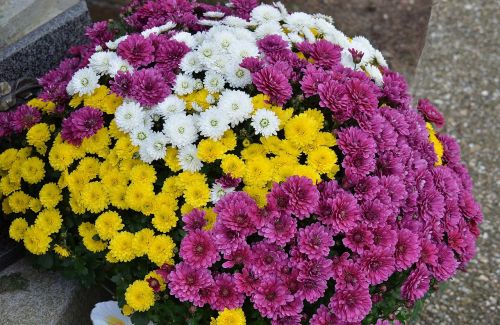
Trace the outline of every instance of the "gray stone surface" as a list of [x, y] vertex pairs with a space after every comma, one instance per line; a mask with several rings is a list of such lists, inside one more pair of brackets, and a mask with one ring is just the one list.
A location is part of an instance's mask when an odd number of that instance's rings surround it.
[[96, 302], [106, 299], [100, 290], [88, 290], [80, 288], [76, 283], [62, 278], [58, 273], [35, 270], [27, 260], [21, 260], [0, 273], [0, 277], [7, 275], [20, 274], [26, 281], [24, 289], [18, 290], [0, 290], [0, 324], [5, 325], [67, 325], [90, 324], [90, 312]]
[[[37, 0], [31, 7], [34, 12], [28, 10], [19, 14], [18, 10], [10, 9], [12, 15], [19, 15], [24, 18], [19, 22], [16, 18], [16, 23], [23, 32], [17, 34], [13, 32], [10, 26], [15, 23], [4, 17], [0, 18], [0, 22], [8, 26], [0, 26], [0, 37], [9, 37], [13, 39], [3, 41], [6, 46], [2, 47], [0, 41], [0, 80], [10, 81], [22, 77], [39, 77], [58, 64], [65, 55], [68, 48], [76, 44], [81, 44], [84, 40], [84, 28], [91, 23], [85, 0]], [[40, 23], [35, 29], [27, 22], [23, 24], [23, 20], [28, 19], [32, 12], [35, 17], [37, 10], [42, 12]], [[14, 0], [0, 0], [0, 5], [5, 1], [5, 5]], [[44, 3], [49, 7], [41, 10], [40, 5]], [[18, 40], [18, 34], [24, 36]], [[26, 30], [32, 30], [26, 34]]]
[[463, 159], [467, 164], [475, 183], [475, 194], [482, 207], [485, 217], [479, 242], [477, 257], [470, 263], [467, 273], [461, 273], [452, 281], [442, 293], [431, 298], [426, 307], [420, 324], [465, 325], [500, 324], [500, 219], [498, 215], [499, 176], [498, 157], [500, 139], [498, 129], [500, 114], [500, 63], [500, 31], [499, 27], [500, 7], [498, 0], [442, 0], [434, 1], [426, 43], [417, 70], [413, 86], [416, 97], [428, 97], [439, 107], [447, 119], [447, 125], [444, 131], [453, 135], [460, 141]]

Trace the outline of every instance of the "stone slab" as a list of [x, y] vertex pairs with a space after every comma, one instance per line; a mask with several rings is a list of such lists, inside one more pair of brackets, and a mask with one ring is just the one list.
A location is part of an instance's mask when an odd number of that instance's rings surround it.
[[500, 123], [500, 55], [498, 50], [500, 46], [500, 8], [498, 0], [434, 0], [426, 42], [416, 73], [413, 86], [414, 94], [419, 97], [427, 97], [438, 106], [445, 116], [447, 124], [444, 131], [458, 138], [461, 147], [463, 160], [467, 165], [475, 184], [474, 192], [483, 210], [485, 220], [481, 227], [482, 232], [478, 242], [478, 254], [470, 264], [466, 273], [460, 273], [442, 293], [431, 298], [427, 305], [420, 324], [465, 325], [481, 325], [500, 324], [500, 231], [500, 218], [498, 218], [498, 206], [500, 190], [499, 159], [500, 135], [497, 128]]
[[[0, 30], [12, 39], [8, 41], [4, 38], [3, 45], [8, 44], [0, 49], [0, 80], [11, 81], [23, 77], [38, 77], [57, 65], [65, 55], [69, 47], [84, 42], [84, 30], [91, 22], [85, 0], [36, 0], [30, 5], [28, 0], [21, 0], [27, 2], [29, 10], [10, 9], [12, 15], [16, 22], [12, 21], [5, 16], [0, 19]], [[29, 24], [31, 15], [37, 16], [36, 11], [43, 13], [38, 20], [38, 24]], [[0, 4], [7, 6], [7, 2], [15, 1], [17, 0], [0, 0]], [[19, 26], [13, 30], [14, 25]]]
[[[89, 290], [79, 287], [75, 282], [62, 278], [58, 273], [38, 270], [34, 269], [27, 260], [23, 259], [0, 272], [0, 325], [69, 325], [90, 324], [90, 312], [95, 304], [107, 298], [103, 292], [97, 289]], [[12, 283], [4, 283], [8, 280]]]

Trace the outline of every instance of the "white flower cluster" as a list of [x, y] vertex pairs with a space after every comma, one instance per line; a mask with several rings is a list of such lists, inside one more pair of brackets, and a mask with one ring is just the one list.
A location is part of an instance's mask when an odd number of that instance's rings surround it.
[[[342, 47], [341, 63], [350, 68], [364, 71], [381, 87], [383, 79], [378, 66], [388, 66], [382, 55], [363, 37], [350, 38], [335, 28], [330, 17], [297, 12], [289, 14], [281, 2], [271, 5], [263, 4], [253, 9], [249, 22], [237, 17], [227, 16], [220, 12], [207, 12], [200, 24], [211, 26], [209, 30], [192, 34], [182, 31], [175, 34], [170, 38], [184, 43], [192, 50], [184, 56], [180, 64], [181, 73], [177, 75], [172, 94], [154, 107], [146, 109], [136, 102], [127, 99], [116, 111], [115, 120], [118, 127], [130, 135], [132, 143], [138, 146], [141, 159], [148, 162], [164, 158], [169, 145], [178, 149], [178, 160], [183, 170], [196, 171], [201, 169], [202, 163], [197, 156], [196, 144], [200, 136], [218, 141], [226, 131], [249, 119], [255, 133], [267, 137], [278, 134], [280, 120], [273, 111], [260, 107], [253, 107], [252, 99], [244, 89], [252, 83], [251, 73], [240, 65], [245, 57], [262, 57], [256, 42], [268, 35], [278, 34], [288, 43], [291, 49], [295, 43], [306, 41], [315, 42], [319, 37]], [[108, 51], [99, 50], [89, 59], [89, 66], [76, 72], [67, 88], [69, 95], [91, 94], [98, 86], [99, 77], [103, 75], [113, 77], [120, 71], [133, 71], [132, 66], [114, 51], [127, 35], [106, 43]], [[141, 32], [144, 37], [171, 30], [176, 24], [170, 23]], [[205, 105], [200, 105], [198, 101], [188, 99], [200, 91], [206, 91]], [[213, 200], [220, 193], [220, 189], [213, 192]], [[355, 59], [352, 53], [358, 54]]]

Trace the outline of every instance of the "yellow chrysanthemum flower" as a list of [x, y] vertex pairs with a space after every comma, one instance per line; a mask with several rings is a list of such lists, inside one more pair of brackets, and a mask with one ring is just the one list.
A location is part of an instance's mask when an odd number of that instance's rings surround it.
[[78, 228], [78, 232], [81, 237], [92, 236], [98, 232], [95, 231], [95, 227], [92, 223], [88, 222], [84, 222], [80, 224]]
[[153, 184], [156, 180], [156, 172], [153, 166], [149, 165], [145, 163], [141, 163], [133, 167], [130, 172], [130, 180], [134, 183], [140, 183]]
[[122, 307], [122, 311], [123, 315], [128, 316], [130, 316], [134, 311], [132, 307], [131, 307], [127, 304], [126, 304]]
[[162, 191], [170, 193], [173, 197], [177, 198], [181, 196], [183, 193], [184, 188], [183, 187], [180, 183], [179, 181], [179, 177], [177, 176], [172, 176], [174, 177], [170, 177], [166, 178], [162, 187]]
[[25, 193], [21, 191], [17, 191], [13, 193], [8, 197], [8, 199], [9, 205], [13, 212], [16, 213], [24, 213], [29, 209], [29, 205], [30, 201], [32, 198], [28, 195]]
[[170, 146], [167, 146], [166, 150], [166, 154], [164, 158], [165, 162], [165, 165], [169, 168], [174, 172], [180, 171], [181, 169], [178, 158], [177, 159], [178, 153], [178, 149], [174, 147]]
[[246, 319], [243, 311], [241, 308], [230, 310], [225, 308], [224, 310], [219, 312], [219, 315], [216, 320], [216, 324], [219, 325], [246, 325]]
[[109, 153], [109, 147], [111, 140], [107, 128], [103, 127], [95, 134], [89, 138], [84, 139], [81, 146], [82, 150], [87, 153], [96, 154], [101, 157], [105, 158]]
[[28, 106], [36, 108], [46, 113], [51, 113], [55, 111], [56, 105], [54, 102], [50, 101], [45, 101], [39, 98], [34, 98], [27, 102]]
[[111, 240], [109, 244], [109, 248], [111, 253], [118, 261], [123, 262], [128, 262], [134, 259], [136, 256], [135, 252], [133, 248], [134, 234], [124, 231], [115, 235]]
[[31, 127], [28, 131], [26, 135], [26, 140], [31, 146], [35, 147], [37, 151], [41, 154], [45, 154], [47, 149], [46, 142], [51, 138], [51, 133], [49, 127], [46, 123], [38, 123]]
[[240, 158], [235, 155], [231, 154], [227, 154], [223, 156], [221, 163], [221, 167], [224, 173], [226, 174], [230, 174], [232, 177], [239, 178], [243, 177], [245, 173], [246, 169], [245, 164]]
[[265, 188], [256, 186], [245, 186], [244, 189], [245, 192], [256, 201], [257, 205], [262, 208], [267, 204], [267, 200], [266, 196], [268, 192], [269, 191]]
[[274, 106], [273, 106], [269, 109], [272, 111], [276, 114], [280, 122], [279, 130], [283, 129], [287, 122], [289, 121], [293, 114], [293, 110], [292, 108], [284, 109], [280, 107]]
[[442, 159], [444, 153], [444, 149], [443, 145], [439, 139], [437, 138], [436, 133], [431, 123], [427, 122], [426, 127], [429, 133], [429, 141], [432, 143], [437, 157], [437, 161], [435, 162], [435, 166], [439, 166], [443, 164]]
[[174, 263], [173, 259], [174, 255], [175, 244], [171, 237], [163, 234], [154, 237], [149, 246], [147, 254], [148, 258], [159, 267], [166, 263], [167, 264], [173, 265]]
[[246, 162], [246, 172], [243, 178], [245, 183], [246, 184], [252, 186], [264, 186], [268, 182], [272, 180], [273, 176], [273, 166], [270, 160], [262, 156], [258, 156]]
[[149, 286], [148, 282], [143, 280], [136, 280], [126, 289], [125, 296], [126, 303], [134, 310], [143, 312], [148, 310], [154, 305], [155, 299], [154, 293], [153, 289]]
[[35, 198], [31, 198], [29, 205], [29, 209], [36, 213], [40, 212], [41, 208], [42, 210], [42, 205], [40, 200]]
[[125, 197], [125, 200], [129, 208], [138, 211], [142, 211], [146, 203], [153, 201], [155, 195], [153, 189], [153, 184], [137, 183], [132, 183], [127, 189]]
[[19, 190], [21, 187], [21, 181], [19, 180], [15, 181], [11, 181], [10, 177], [7, 175], [0, 179], [0, 189], [2, 194], [5, 195], [9, 195], [15, 191]]
[[54, 252], [59, 256], [63, 258], [69, 257], [71, 255], [70, 251], [66, 248], [58, 244], [57, 243], [54, 247]]
[[287, 139], [291, 141], [296, 147], [300, 149], [314, 143], [319, 132], [320, 126], [318, 122], [313, 118], [303, 113], [302, 114], [295, 116], [288, 121], [284, 127], [285, 131], [285, 135]]
[[53, 169], [57, 171], [63, 171], [68, 168], [77, 156], [78, 154], [74, 146], [64, 143], [54, 144], [49, 153], [49, 162]]
[[109, 199], [105, 190], [104, 186], [99, 182], [91, 182], [84, 185], [81, 191], [81, 202], [84, 207], [89, 211], [93, 213], [98, 213], [104, 211], [108, 207]]
[[108, 192], [113, 190], [113, 188], [120, 186], [126, 186], [128, 183], [128, 177], [120, 172], [118, 169], [112, 169], [108, 171], [108, 172], [101, 176], [101, 182], [105, 187]]
[[93, 234], [88, 236], [82, 237], [82, 241], [85, 247], [91, 252], [96, 253], [104, 251], [107, 247], [107, 243], [100, 240], [96, 239], [98, 233], [94, 230]]
[[29, 184], [36, 184], [40, 182], [44, 178], [45, 174], [45, 164], [40, 158], [36, 157], [30, 157], [23, 162], [21, 166], [21, 175], [24, 180]]
[[27, 221], [23, 218], [17, 218], [12, 221], [12, 222], [9, 228], [9, 234], [10, 238], [11, 238], [18, 242], [24, 238], [24, 235], [28, 227], [28, 225]]
[[27, 228], [24, 234], [23, 240], [25, 246], [27, 250], [33, 254], [38, 255], [44, 254], [48, 251], [50, 244], [52, 240], [47, 233], [40, 229], [35, 225]]
[[95, 228], [100, 238], [104, 240], [109, 240], [113, 238], [119, 231], [123, 229], [124, 226], [122, 222], [122, 219], [118, 213], [113, 211], [106, 211], [97, 218], [95, 222]]
[[48, 208], [52, 208], [56, 207], [58, 203], [62, 200], [61, 189], [54, 183], [45, 183], [39, 192], [39, 196], [40, 202], [44, 207]]
[[226, 151], [229, 151], [234, 150], [237, 144], [237, 137], [233, 130], [230, 129], [225, 132], [220, 140], [220, 141], [224, 146], [226, 149]]
[[133, 244], [133, 248], [135, 252], [135, 255], [138, 257], [144, 256], [148, 252], [149, 246], [153, 240], [155, 235], [153, 230], [146, 228], [144, 228], [134, 234]]
[[110, 199], [110, 203], [115, 207], [119, 209], [124, 209], [122, 210], [128, 209], [128, 205], [126, 201], [126, 195], [128, 187], [124, 185], [119, 185], [111, 188], [107, 187], [108, 193]]
[[92, 157], [85, 157], [80, 160], [80, 161], [76, 169], [76, 171], [82, 174], [87, 180], [88, 181], [94, 178], [99, 174], [101, 162], [96, 158]]
[[41, 230], [49, 234], [57, 233], [60, 229], [62, 225], [62, 217], [59, 211], [55, 209], [48, 209], [44, 210], [38, 214], [34, 224]]
[[6, 200], [6, 199], [2, 201], [2, 211], [5, 215], [12, 214], [13, 212], [9, 205], [8, 200]]
[[164, 210], [160, 210], [154, 213], [154, 216], [151, 220], [152, 224], [158, 231], [163, 233], [167, 233], [173, 228], [177, 225], [178, 218], [175, 212], [167, 209]]
[[205, 215], [204, 217], [207, 222], [205, 226], [204, 225], [203, 230], [208, 231], [210, 231], [213, 227], [216, 221], [217, 215], [213, 210], [213, 208], [204, 208], [203, 210], [205, 211]]
[[220, 141], [216, 141], [209, 139], [202, 139], [198, 145], [197, 155], [200, 160], [204, 162], [211, 163], [218, 159], [221, 159], [225, 152], [226, 148]]
[[69, 204], [72, 212], [80, 215], [85, 213], [86, 212], [86, 208], [82, 205], [81, 200], [81, 195], [78, 193], [72, 193], [70, 196], [69, 200]]
[[209, 202], [210, 198], [210, 189], [208, 185], [204, 182], [196, 182], [189, 185], [184, 192], [184, 197], [187, 203], [196, 208], [203, 207]]
[[240, 155], [242, 159], [247, 161], [257, 157], [266, 157], [265, 152], [264, 146], [261, 144], [254, 143], [249, 145], [249, 146], [242, 150]]
[[0, 156], [0, 169], [3, 170], [9, 170], [12, 165], [13, 165], [17, 158], [17, 154], [18, 150], [13, 148], [9, 148], [1, 153]]
[[310, 152], [309, 152], [307, 160], [308, 165], [315, 169], [318, 173], [322, 174], [331, 172], [334, 168], [336, 164], [337, 160], [337, 156], [334, 151], [326, 147], [320, 147]]

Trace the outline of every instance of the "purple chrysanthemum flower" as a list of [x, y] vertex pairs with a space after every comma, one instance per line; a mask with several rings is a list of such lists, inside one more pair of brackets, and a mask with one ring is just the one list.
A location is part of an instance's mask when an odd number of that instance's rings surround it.
[[236, 265], [243, 265], [249, 262], [251, 258], [251, 254], [250, 247], [245, 241], [244, 243], [240, 244], [236, 249], [230, 252], [226, 252], [224, 255], [225, 262], [221, 265], [225, 268], [231, 268], [235, 266]]
[[359, 263], [361, 267], [361, 269], [365, 272], [367, 279], [371, 285], [379, 284], [388, 279], [395, 269], [395, 261], [393, 255], [392, 250], [380, 248], [375, 248], [371, 250], [364, 252], [360, 259]]
[[337, 317], [332, 311], [332, 310], [324, 305], [320, 305], [316, 312], [311, 318], [309, 322], [310, 325], [348, 325], [348, 323], [340, 320]]
[[330, 109], [332, 112], [334, 119], [341, 123], [345, 122], [351, 118], [353, 113], [352, 104], [350, 97], [345, 86], [339, 82], [335, 80], [330, 80], [323, 83], [319, 84], [318, 88], [318, 92], [320, 99], [320, 106]]
[[358, 253], [362, 253], [363, 251], [372, 247], [374, 237], [373, 233], [369, 231], [367, 227], [363, 225], [359, 225], [354, 228], [349, 230], [346, 234], [345, 238], [342, 241], [345, 246], [350, 249], [354, 252]]
[[196, 268], [184, 262], [175, 265], [175, 269], [168, 275], [168, 286], [172, 295], [173, 295], [181, 301], [193, 301], [198, 294], [198, 290], [209, 287], [213, 284], [212, 275], [208, 269], [204, 269]]
[[240, 185], [241, 181], [241, 178], [234, 178], [229, 174], [224, 174], [224, 175], [214, 181], [218, 184], [223, 188], [225, 189], [232, 188], [236, 188]]
[[271, 66], [267, 66], [252, 75], [252, 79], [254, 84], [258, 90], [268, 96], [269, 96], [271, 103], [275, 104], [279, 106], [283, 106], [290, 98], [292, 94], [292, 88], [289, 82], [285, 76], [278, 70]]
[[271, 320], [271, 325], [300, 325], [301, 323], [301, 319], [302, 319], [301, 315], [293, 315], [291, 316], [287, 316], [279, 317], [275, 319]]
[[184, 261], [195, 267], [204, 268], [209, 267], [217, 261], [219, 257], [218, 253], [212, 238], [208, 233], [202, 230], [193, 230], [186, 235], [181, 241], [179, 255]]
[[159, 42], [155, 52], [155, 62], [165, 69], [172, 70], [177, 69], [183, 57], [190, 51], [189, 47], [185, 44], [174, 40], [170, 40], [162, 38], [160, 42]]
[[439, 128], [443, 127], [445, 123], [444, 117], [443, 116], [434, 105], [432, 105], [428, 99], [419, 99], [417, 106], [417, 110], [423, 114], [425, 119], [428, 121], [433, 123]]
[[291, 216], [286, 214], [278, 214], [276, 217], [270, 220], [259, 230], [259, 234], [265, 238], [271, 243], [275, 243], [280, 246], [284, 246], [294, 237], [297, 230], [297, 220]]
[[252, 73], [256, 73], [264, 67], [264, 62], [261, 60], [255, 57], [245, 57], [242, 61], [240, 65], [240, 67], [244, 68], [248, 70]]
[[422, 298], [429, 289], [430, 281], [430, 274], [428, 270], [424, 265], [421, 265], [412, 271], [401, 287], [401, 297], [406, 300], [413, 302], [418, 299]]
[[235, 286], [235, 281], [233, 276], [229, 274], [220, 274], [214, 277], [215, 283], [215, 287], [213, 291], [214, 297], [211, 307], [216, 310], [223, 311], [225, 308], [230, 309], [240, 308], [243, 304], [245, 298], [244, 294], [238, 291], [237, 286]]
[[257, 0], [232, 0], [231, 2], [233, 6], [234, 14], [238, 17], [247, 20], [250, 18], [250, 14], [253, 9], [259, 5], [259, 1]]
[[336, 196], [327, 199], [320, 202], [318, 209], [319, 220], [324, 224], [331, 227], [336, 231], [346, 232], [347, 231], [355, 226], [360, 217], [360, 208], [354, 196], [347, 192], [339, 192]]
[[458, 266], [458, 262], [454, 257], [453, 251], [449, 247], [444, 244], [440, 244], [438, 247], [437, 258], [436, 265], [430, 266], [430, 270], [432, 274], [437, 280], [441, 281], [445, 281], [452, 277], [455, 273]]
[[85, 33], [94, 46], [99, 45], [103, 46], [106, 42], [110, 41], [114, 38], [114, 34], [108, 27], [108, 21], [99, 21], [86, 28]]
[[417, 262], [420, 256], [420, 247], [418, 235], [406, 229], [403, 229], [398, 232], [398, 240], [395, 247], [395, 262], [396, 270], [401, 271], [408, 269], [413, 263]]
[[16, 109], [10, 117], [11, 119], [10, 123], [12, 128], [17, 134], [25, 130], [30, 128], [34, 125], [40, 122], [41, 118], [41, 113], [37, 108], [31, 107], [27, 105], [21, 105]]
[[126, 72], [120, 71], [115, 75], [114, 79], [110, 81], [110, 87], [111, 91], [120, 96], [125, 98], [129, 98], [132, 97], [132, 75], [130, 72]]
[[353, 289], [359, 287], [368, 287], [368, 282], [365, 275], [357, 263], [355, 263], [352, 261], [348, 261], [342, 264], [336, 271], [334, 276], [335, 282], [335, 286], [336, 290]]
[[304, 299], [311, 303], [313, 303], [323, 296], [327, 288], [327, 281], [333, 276], [332, 261], [326, 258], [320, 258], [313, 260], [304, 260], [298, 263], [298, 267], [299, 273], [297, 279], [301, 283], [300, 291], [296, 294], [302, 299]]
[[347, 289], [336, 291], [330, 302], [329, 306], [338, 318], [344, 321], [351, 322], [358, 322], [364, 319], [366, 315], [370, 312], [372, 305], [370, 294], [368, 288], [360, 287], [352, 289]]
[[263, 279], [256, 291], [251, 298], [255, 308], [264, 316], [270, 318], [274, 318], [277, 314], [278, 308], [293, 300], [294, 299], [282, 281], [277, 276], [267, 275]]
[[206, 214], [204, 210], [194, 208], [191, 212], [190, 212], [186, 214], [181, 218], [184, 223], [183, 229], [188, 232], [196, 230], [200, 230], [207, 224], [207, 220], [205, 218], [205, 214]]
[[282, 248], [281, 248], [275, 244], [263, 241], [253, 244], [251, 250], [252, 254], [251, 263], [248, 265], [256, 274], [263, 275], [281, 268], [287, 259], [287, 255]]
[[338, 140], [337, 142], [344, 154], [354, 154], [362, 152], [366, 156], [374, 154], [376, 149], [376, 144], [372, 137], [367, 133], [360, 128], [356, 127], [349, 127], [341, 130], [337, 133]]
[[382, 204], [379, 199], [374, 199], [365, 202], [361, 205], [362, 217], [363, 222], [369, 226], [384, 225], [389, 217], [390, 213], [384, 204]]
[[394, 108], [402, 108], [406, 107], [410, 104], [411, 98], [408, 92], [407, 85], [405, 79], [399, 73], [388, 70], [384, 70], [383, 79], [384, 86], [382, 91], [384, 96]]
[[155, 50], [150, 39], [146, 38], [139, 34], [130, 35], [118, 45], [117, 50], [117, 54], [121, 57], [128, 61], [130, 64], [136, 68], [150, 64], [154, 59], [154, 52]]
[[250, 268], [244, 267], [241, 273], [235, 273], [234, 278], [235, 276], [235, 286], [237, 287], [238, 291], [243, 292], [247, 295], [252, 295], [257, 289], [260, 285], [261, 277], [254, 273]]
[[318, 94], [318, 89], [319, 85], [327, 82], [331, 80], [331, 76], [322, 69], [317, 67], [312, 64], [306, 66], [304, 72], [304, 76], [300, 82], [302, 91], [303, 91], [305, 97], [310, 97]]
[[300, 252], [307, 255], [311, 258], [318, 258], [323, 257], [329, 255], [330, 247], [334, 245], [333, 237], [329, 229], [319, 223], [314, 223], [304, 228], [300, 229], [297, 237], [297, 246]]
[[346, 89], [351, 102], [353, 105], [353, 117], [359, 120], [371, 116], [375, 110], [378, 106], [378, 88], [374, 88], [372, 82], [363, 80], [356, 79], [352, 79], [346, 82]]
[[251, 234], [256, 231], [255, 220], [258, 217], [259, 211], [257, 204], [246, 192], [233, 192], [226, 195], [218, 201], [214, 209], [218, 216], [217, 218], [217, 222], [234, 231], [236, 231], [246, 236]]
[[288, 196], [287, 211], [293, 214], [299, 219], [303, 219], [311, 214], [317, 208], [319, 196], [319, 192], [312, 182], [311, 178], [296, 176], [292, 176], [287, 179], [281, 186], [283, 190]]
[[325, 69], [331, 69], [336, 65], [340, 63], [341, 55], [342, 48], [340, 46], [323, 39], [320, 39], [313, 44], [309, 53], [307, 54], [314, 60], [314, 64], [315, 64]]
[[67, 118], [63, 120], [62, 124], [61, 137], [66, 141], [74, 145], [79, 146], [85, 138], [89, 138], [90, 137], [103, 127], [103, 114], [101, 111], [91, 107], [83, 107], [75, 111]]
[[245, 242], [245, 236], [240, 232], [228, 228], [221, 223], [220, 222], [216, 222], [214, 227], [212, 233], [213, 238], [218, 250], [219, 250], [225, 254], [233, 251], [237, 249], [239, 245]]
[[371, 230], [373, 234], [373, 243], [376, 247], [385, 248], [392, 250], [394, 249], [398, 240], [397, 232], [388, 226], [379, 226]]
[[147, 69], [143, 69], [135, 72], [132, 76], [132, 97], [142, 105], [150, 107], [159, 103], [170, 94], [171, 90], [158, 70], [154, 68]]
[[12, 116], [14, 112], [10, 111], [8, 112], [0, 112], [0, 138], [6, 136], [11, 135], [14, 131], [11, 124]]
[[283, 39], [280, 35], [268, 35], [257, 41], [257, 45], [260, 51], [267, 55], [268, 55], [274, 52], [287, 51], [289, 50], [289, 46], [288, 42]]

